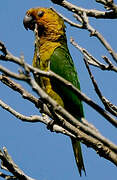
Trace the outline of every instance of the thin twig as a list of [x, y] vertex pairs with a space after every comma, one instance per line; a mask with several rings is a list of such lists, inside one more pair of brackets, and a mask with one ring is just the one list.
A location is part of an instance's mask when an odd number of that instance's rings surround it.
[[55, 10], [52, 6], [51, 9], [57, 13], [57, 15], [58, 13], [60, 17], [64, 19], [64, 21], [68, 23], [72, 26], [78, 28], [83, 28], [82, 24], [78, 24], [72, 21], [57, 11], [56, 12], [56, 8]]
[[8, 69], [0, 65], [0, 72], [2, 72], [4, 74], [19, 80], [26, 79], [24, 80], [28, 80], [28, 77], [25, 77], [27, 76], [22, 73], [19, 74], [12, 72]]
[[33, 123], [38, 122], [43, 122], [43, 118], [40, 116], [35, 115], [28, 117], [30, 116], [27, 116], [23, 115], [16, 111], [8, 105], [1, 100], [0, 101], [0, 106], [4, 109], [6, 110], [19, 119], [25, 122], [29, 122]]
[[[9, 112], [17, 118], [23, 121], [24, 122], [28, 122], [33, 123], [40, 122], [46, 124], [44, 125], [48, 125], [51, 121], [47, 115], [42, 114], [42, 116], [35, 115], [27, 116], [23, 115], [20, 113], [16, 111], [8, 105], [1, 100], [0, 101], [0, 105], [1, 107]], [[74, 137], [74, 135], [68, 132], [68, 131], [56, 124], [54, 124], [53, 127], [53, 131], [59, 133], [65, 134], [65, 135]]]
[[115, 116], [117, 116], [117, 106], [113, 105], [110, 101], [109, 103], [109, 100], [103, 96], [100, 90], [94, 77], [89, 67], [87, 60], [84, 58], [85, 64], [91, 79], [96, 93], [105, 107], [105, 109]]
[[51, 0], [52, 2], [61, 6], [69, 10], [70, 11], [80, 15], [83, 11], [84, 12], [88, 15], [87, 16], [96, 18], [107, 19], [115, 19], [117, 18], [117, 14], [115, 10], [113, 11], [101, 11], [93, 9], [87, 9], [74, 5], [71, 3], [65, 0]]
[[70, 41], [72, 44], [73, 45], [83, 54], [84, 58], [86, 58], [89, 64], [99, 68], [102, 70], [107, 70], [117, 72], [117, 67], [113, 65], [111, 61], [105, 56], [102, 56], [102, 57], [107, 64], [108, 65], [103, 64], [98, 60], [91, 55], [86, 49], [81, 47], [78, 43], [75, 42], [73, 38], [71, 38]]
[[104, 46], [115, 61], [116, 63], [117, 61], [117, 55], [114, 51], [110, 45], [106, 40], [107, 39], [103, 39], [105, 38], [100, 34], [102, 33], [100, 33], [89, 24], [88, 16], [87, 16], [85, 12], [84, 11], [82, 15], [81, 13], [82, 21], [83, 19], [83, 23], [85, 27], [90, 33], [91, 36], [94, 36], [98, 38], [99, 40]]
[[3, 153], [0, 149], [0, 158], [2, 161], [2, 165], [10, 172], [16, 177], [18, 178], [16, 179], [23, 180], [34, 180], [34, 179], [26, 175], [14, 162], [11, 157], [8, 153], [7, 149], [4, 147], [3, 149]]
[[[104, 46], [115, 61], [116, 63], [117, 61], [117, 52], [116, 54], [110, 45], [106, 40], [101, 34], [102, 33], [100, 33], [89, 24], [88, 16], [87, 15], [85, 11], [84, 11], [78, 15], [79, 14], [74, 14], [74, 16], [79, 22], [80, 20], [81, 25], [80, 25], [76, 23], [75, 23], [62, 15], [62, 14], [59, 13], [55, 10], [64, 20], [72, 26], [83, 29], [86, 29], [90, 32], [90, 36], [94, 36], [98, 38], [99, 40]], [[106, 65], [104, 69], [106, 69], [111, 70], [109, 69], [110, 67], [111, 66], [106, 67]], [[113, 70], [117, 71], [117, 68], [113, 68]], [[79, 16], [81, 17], [79, 20]]]
[[35, 104], [35, 106], [39, 108], [39, 106], [40, 108], [42, 104], [41, 100], [40, 100], [33, 95], [27, 91], [19, 84], [15, 82], [8, 77], [4, 75], [0, 75], [0, 81], [11, 88], [15, 91], [19, 92], [21, 94], [23, 98], [28, 100], [34, 104]]
[[99, 3], [103, 4], [106, 9], [109, 10], [113, 10], [116, 14], [117, 10], [117, 5], [115, 3], [114, 5], [114, 0], [96, 0], [97, 3]]
[[103, 64], [102, 64], [91, 55], [83, 48], [81, 47], [71, 38], [71, 42], [75, 47], [81, 51], [84, 56], [83, 60], [84, 58], [84, 60], [88, 71], [93, 84], [96, 92], [99, 97], [104, 105], [106, 109], [107, 110], [114, 115], [117, 116], [117, 106], [116, 106], [109, 101], [108, 99], [103, 96], [96, 82], [96, 81], [93, 76], [91, 72], [88, 64], [94, 65], [101, 68], [101, 69], [105, 69], [103, 70], [107, 69], [111, 70], [111, 66], [113, 71], [114, 69], [116, 72], [116, 68], [113, 64], [112, 66], [111, 60], [110, 62], [104, 55], [103, 59], [104, 57], [105, 61], [110, 65], [106, 66]]
[[104, 64], [103, 64], [98, 60], [91, 55], [86, 49], [81, 47], [78, 43], [75, 42], [73, 38], [70, 39], [71, 44], [75, 47], [83, 54], [84, 58], [86, 58], [89, 64], [97, 67], [103, 70], [112, 70], [116, 72], [117, 72], [117, 68], [115, 67], [112, 69], [108, 67], [108, 64], [107, 66]]
[[12, 176], [2, 173], [1, 171], [0, 173], [0, 177], [1, 177], [7, 180], [16, 180], [18, 179], [14, 176]]

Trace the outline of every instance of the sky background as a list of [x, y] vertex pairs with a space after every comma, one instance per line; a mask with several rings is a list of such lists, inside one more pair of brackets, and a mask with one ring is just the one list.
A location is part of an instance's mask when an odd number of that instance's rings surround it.
[[[60, 134], [52, 133], [47, 130], [46, 126], [40, 123], [31, 124], [22, 122], [4, 110], [0, 106], [0, 150], [3, 146], [7, 147], [9, 153], [17, 165], [28, 175], [38, 180], [72, 180], [70, 179], [76, 180], [80, 179], [74, 159], [70, 138]], [[4, 42], [10, 52], [19, 57], [23, 53], [27, 63], [31, 64], [33, 56], [34, 37], [32, 32], [24, 29], [22, 22], [26, 11], [30, 8], [39, 6], [46, 7], [53, 7], [57, 10], [73, 20], [70, 12], [59, 6], [53, 4], [48, 0], [27, 0], [23, 1], [9, 0], [5, 0], [0, 2], [0, 40]], [[101, 58], [102, 55], [106, 55], [111, 58], [107, 52], [95, 37], [89, 37], [89, 33], [87, 31], [74, 28], [67, 24], [66, 30], [68, 41], [68, 45], [72, 56], [78, 71], [82, 91], [85, 93], [103, 107], [94, 91], [92, 84], [84, 64], [82, 56], [78, 50], [77, 50], [69, 43], [70, 37], [73, 37], [81, 46], [85, 48], [97, 58], [103, 62]], [[98, 156], [95, 151], [82, 145], [85, 165], [87, 174], [88, 175], [81, 178], [83, 180], [89, 180], [93, 179], [97, 180], [102, 179], [112, 180], [116, 179], [117, 173], [116, 167], [110, 162]], [[4, 102], [9, 104], [13, 108], [23, 114], [28, 116], [31, 115], [40, 114], [39, 113], [35, 106], [27, 101], [22, 99], [18, 93], [14, 92], [1, 83], [0, 84], [0, 99], [4, 100]], [[112, 103], [117, 104], [117, 95], [116, 74], [113, 72], [104, 72], [92, 66], [92, 71], [97, 81], [102, 92]], [[117, 143], [116, 129], [111, 125], [100, 115], [95, 111], [91, 109], [88, 105], [84, 104], [85, 118], [97, 127], [103, 135], [111, 140], [115, 143]], [[116, 40], [117, 20], [97, 20], [91, 18], [90, 21], [93, 26], [104, 36], [111, 45], [115, 51], [117, 51], [116, 44]], [[92, 0], [69, 0], [70, 2], [86, 8], [93, 8], [103, 10], [103, 7]], [[16, 72], [20, 68], [12, 63], [1, 62], [2, 65]], [[29, 86], [21, 82], [22, 86], [26, 88], [36, 96]]]

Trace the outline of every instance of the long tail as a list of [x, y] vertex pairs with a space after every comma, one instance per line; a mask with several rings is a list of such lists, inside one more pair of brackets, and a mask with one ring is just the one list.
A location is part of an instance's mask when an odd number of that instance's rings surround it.
[[73, 149], [75, 157], [76, 163], [79, 171], [80, 177], [82, 174], [82, 169], [84, 172], [86, 176], [85, 166], [84, 165], [82, 153], [80, 142], [76, 140], [73, 138], [71, 138]]

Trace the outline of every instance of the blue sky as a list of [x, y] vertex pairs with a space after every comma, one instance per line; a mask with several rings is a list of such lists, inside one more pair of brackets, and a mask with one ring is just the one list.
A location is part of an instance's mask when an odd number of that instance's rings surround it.
[[[75, 180], [80, 179], [74, 159], [70, 138], [65, 136], [48, 131], [46, 127], [39, 123], [32, 124], [30, 123], [24, 123], [12, 116], [1, 108], [0, 109], [1, 124], [0, 127], [0, 149], [5, 145], [13, 159], [25, 173], [33, 178], [43, 180], [50, 180], [54, 179], [59, 180], [64, 179], [71, 180], [71, 179]], [[50, 0], [46, 0], [46, 5], [44, 0], [29, 0], [21, 1], [11, 0], [13, 1], [5, 0], [0, 3], [0, 20], [1, 24], [0, 31], [0, 40], [4, 42], [9, 50], [16, 56], [19, 56], [23, 53], [27, 63], [31, 64], [33, 55], [34, 37], [32, 32], [25, 30], [22, 23], [25, 13], [29, 8], [38, 6], [47, 7], [53, 7], [68, 17], [71, 15], [67, 10], [51, 3]], [[110, 58], [107, 52], [95, 37], [89, 37], [89, 33], [87, 31], [74, 28], [66, 24], [67, 28], [66, 31], [68, 39], [68, 45], [78, 71], [79, 77], [81, 84], [82, 91], [102, 106], [94, 90], [90, 80], [81, 55], [69, 42], [71, 36], [82, 46], [85, 48], [97, 58], [103, 62], [101, 58], [102, 55], [106, 55]], [[82, 180], [101, 179], [109, 179], [114, 180], [117, 172], [116, 167], [110, 162], [98, 156], [95, 151], [83, 145], [83, 151], [85, 164], [87, 175], [82, 177]], [[0, 98], [24, 115], [28, 115], [39, 114], [38, 110], [30, 103], [22, 99], [20, 95], [0, 83]], [[116, 81], [116, 74], [113, 72], [103, 72], [93, 67], [92, 66], [92, 71], [104, 95], [111, 101], [116, 104], [116, 94], [117, 90]], [[117, 143], [116, 133], [115, 128], [111, 125], [100, 115], [85, 104], [84, 105], [85, 116], [87, 120], [95, 125], [99, 129], [102, 134], [114, 142]], [[117, 51], [116, 44], [116, 28], [117, 24], [116, 20], [99, 20], [91, 19], [91, 24], [106, 37], [107, 41], [111, 44], [114, 50]], [[103, 9], [101, 5], [97, 5], [94, 1], [85, 0], [75, 1], [77, 0], [72, 0], [73, 3], [86, 8], [94, 8]], [[15, 66], [11, 63], [0, 62], [13, 71], [17, 71]], [[24, 83], [21, 83], [23, 87], [27, 88], [29, 92], [35, 93]]]

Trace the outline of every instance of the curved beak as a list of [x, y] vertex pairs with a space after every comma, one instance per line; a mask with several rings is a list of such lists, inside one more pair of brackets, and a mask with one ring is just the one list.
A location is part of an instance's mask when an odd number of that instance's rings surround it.
[[34, 21], [32, 16], [25, 15], [24, 19], [23, 20], [23, 24], [26, 30], [31, 29], [29, 30], [34, 30], [34, 25], [35, 27]]

